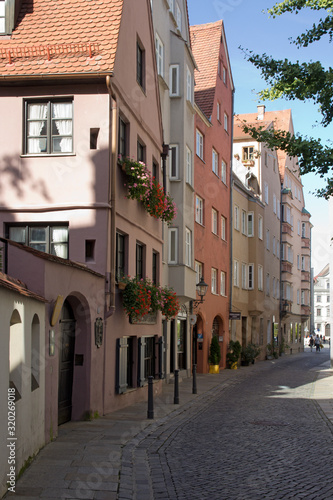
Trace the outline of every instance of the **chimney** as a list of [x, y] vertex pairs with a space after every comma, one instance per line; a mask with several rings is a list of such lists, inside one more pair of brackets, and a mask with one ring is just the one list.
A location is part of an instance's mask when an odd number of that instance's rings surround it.
[[257, 118], [258, 120], [262, 120], [264, 119], [265, 109], [265, 105], [258, 105], [257, 108]]

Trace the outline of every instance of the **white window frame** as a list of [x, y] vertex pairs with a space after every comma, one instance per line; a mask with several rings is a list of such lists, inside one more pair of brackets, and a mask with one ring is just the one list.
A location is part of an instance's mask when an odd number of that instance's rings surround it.
[[249, 237], [253, 237], [254, 235], [254, 213], [252, 212], [248, 212], [247, 215], [247, 236]]
[[217, 151], [213, 148], [212, 149], [212, 170], [214, 174], [218, 176], [218, 173], [219, 159]]
[[191, 267], [192, 267], [192, 232], [189, 228], [185, 227], [185, 265]]
[[238, 205], [234, 205], [234, 229], [235, 229], [239, 231], [239, 209]]
[[242, 234], [245, 235], [247, 234], [247, 216], [246, 211], [242, 209], [241, 212], [241, 226]]
[[228, 131], [228, 116], [225, 112], [224, 114], [224, 129], [227, 133]]
[[221, 106], [219, 101], [217, 101], [217, 121], [220, 122], [220, 118]]
[[175, 16], [178, 29], [181, 31], [182, 25], [182, 15], [181, 10], [179, 6], [178, 2], [176, 2]]
[[226, 218], [223, 216], [221, 216], [221, 240], [222, 238], [225, 242], [226, 240]]
[[3, 9], [0, 10], [0, 34], [5, 34], [6, 32], [6, 5], [5, 1], [4, 1], [0, 3], [0, 6], [3, 6]]
[[263, 266], [259, 265], [258, 266], [258, 289], [259, 291], [263, 291]]
[[211, 268], [211, 293], [213, 294], [217, 294], [217, 269], [215, 268]]
[[202, 133], [197, 129], [196, 130], [196, 155], [202, 160], [203, 160], [204, 144], [204, 138]]
[[192, 156], [192, 152], [190, 148], [186, 145], [186, 182], [191, 185], [192, 185], [193, 181], [193, 175]]
[[203, 264], [201, 262], [197, 261], [195, 261], [195, 265], [196, 279], [196, 283], [199, 283], [201, 278], [203, 275]]
[[221, 164], [221, 179], [224, 184], [227, 185], [227, 166], [226, 162], [222, 159]]
[[273, 236], [272, 241], [272, 250], [274, 256], [276, 253], [276, 240], [275, 236]]
[[273, 194], [273, 211], [275, 215], [277, 212], [277, 199], [275, 194]]
[[160, 75], [163, 79], [164, 77], [164, 45], [161, 39], [157, 33], [155, 35], [155, 47], [156, 53], [157, 71], [158, 75]]
[[212, 233], [216, 235], [218, 234], [218, 213], [216, 209], [212, 208]]
[[169, 93], [170, 97], [177, 97], [180, 95], [179, 92], [179, 64], [171, 64], [169, 70], [169, 81], [170, 79], [169, 86]]
[[202, 198], [197, 195], [196, 196], [196, 200], [195, 217], [195, 221], [200, 224], [203, 225], [203, 220], [204, 212], [203, 214], [204, 206], [204, 202]]
[[[178, 228], [169, 228], [168, 241], [168, 263], [171, 264], [177, 264], [178, 262]], [[172, 241], [174, 241], [174, 248], [172, 248]], [[174, 253], [174, 258], [172, 258], [172, 257]]]
[[264, 185], [264, 201], [267, 206], [269, 203], [269, 187], [267, 182], [265, 182]]
[[261, 240], [263, 240], [263, 217], [259, 215], [258, 218], [258, 238]]
[[177, 144], [170, 144], [169, 149], [170, 150], [169, 157], [169, 179], [172, 180], [179, 180], [179, 145]]
[[233, 282], [233, 283], [235, 287], [239, 287], [239, 262], [236, 260], [234, 260], [233, 271], [234, 269]]
[[186, 66], [186, 95], [187, 101], [189, 101], [192, 105], [193, 103], [193, 86], [192, 82], [193, 80], [191, 72], [188, 66]]
[[226, 297], [226, 273], [223, 271], [221, 271], [220, 274], [220, 295]]

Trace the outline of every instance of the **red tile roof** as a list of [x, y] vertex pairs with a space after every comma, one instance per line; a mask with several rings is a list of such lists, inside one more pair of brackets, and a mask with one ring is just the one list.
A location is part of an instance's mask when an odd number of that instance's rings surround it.
[[123, 0], [23, 0], [21, 9], [16, 26], [10, 38], [0, 36], [0, 78], [7, 77], [40, 75], [44, 76], [66, 74], [84, 74], [109, 73], [113, 70], [118, 40], [123, 4]]
[[218, 72], [218, 66], [223, 20], [212, 23], [191, 26], [190, 30], [192, 51], [199, 70], [195, 72], [195, 102], [209, 119], [213, 109], [216, 83]]
[[[248, 125], [261, 126], [268, 128], [272, 123], [275, 130], [282, 130], [286, 132], [290, 132], [293, 136], [294, 132], [292, 118], [291, 109], [285, 109], [287, 110], [271, 111], [264, 111], [264, 120], [258, 120], [258, 116], [257, 113], [240, 114], [235, 116], [234, 125], [234, 139], [249, 138], [250, 136], [245, 134], [240, 127], [240, 121], [246, 121]], [[285, 166], [287, 155], [285, 151], [278, 150], [277, 153], [280, 173], [283, 180], [284, 176]]]
[[43, 302], [49, 302], [45, 298], [29, 290], [24, 283], [19, 280], [12, 278], [1, 272], [0, 273], [0, 286], [9, 290], [20, 294], [21, 295]]

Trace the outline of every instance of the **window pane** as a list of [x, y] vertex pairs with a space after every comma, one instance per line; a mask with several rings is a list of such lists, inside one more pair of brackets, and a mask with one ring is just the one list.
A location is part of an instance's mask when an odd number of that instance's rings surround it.
[[68, 240], [68, 228], [66, 227], [55, 227], [51, 228], [51, 241], [54, 242], [67, 242]]
[[26, 242], [26, 228], [24, 227], [13, 227], [9, 228], [9, 239], [10, 239], [19, 243], [21, 243], [25, 244]]
[[68, 251], [67, 244], [56, 244], [52, 243], [51, 246], [51, 254], [56, 256], [59, 257], [66, 259], [68, 258]]
[[30, 228], [30, 242], [46, 242], [46, 228], [44, 227], [37, 227], [33, 228]]
[[47, 152], [47, 140], [46, 138], [42, 138], [40, 139], [28, 139], [27, 146], [27, 152], [28, 154], [41, 153]]
[[0, 1], [0, 16], [3, 16], [4, 18], [5, 14], [5, 3], [4, 1]]
[[59, 119], [72, 118], [72, 102], [65, 102], [63, 103], [53, 103], [52, 106], [52, 118]]
[[68, 137], [53, 137], [52, 144], [52, 151], [55, 152], [60, 152], [64, 153], [64, 152], [68, 153], [72, 152], [72, 138]]

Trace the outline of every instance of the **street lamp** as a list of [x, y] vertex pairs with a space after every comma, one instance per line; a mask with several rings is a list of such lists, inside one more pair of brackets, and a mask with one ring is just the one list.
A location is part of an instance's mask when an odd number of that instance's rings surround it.
[[206, 284], [202, 275], [199, 283], [196, 284], [196, 289], [198, 296], [199, 294], [200, 300], [198, 301], [192, 301], [192, 305], [195, 309], [198, 305], [203, 303], [204, 301], [203, 299], [207, 292], [208, 286], [207, 282]]
[[[192, 315], [194, 309], [200, 304], [204, 303], [204, 297], [207, 293], [208, 285], [204, 280], [203, 276], [201, 276], [199, 283], [196, 284], [196, 291], [201, 300], [199, 300], [190, 302], [190, 309]], [[196, 376], [196, 343], [197, 339], [193, 329], [193, 333], [192, 335], [193, 339], [192, 341], [193, 345], [192, 362], [192, 368], [193, 380], [192, 393], [197, 395]]]

